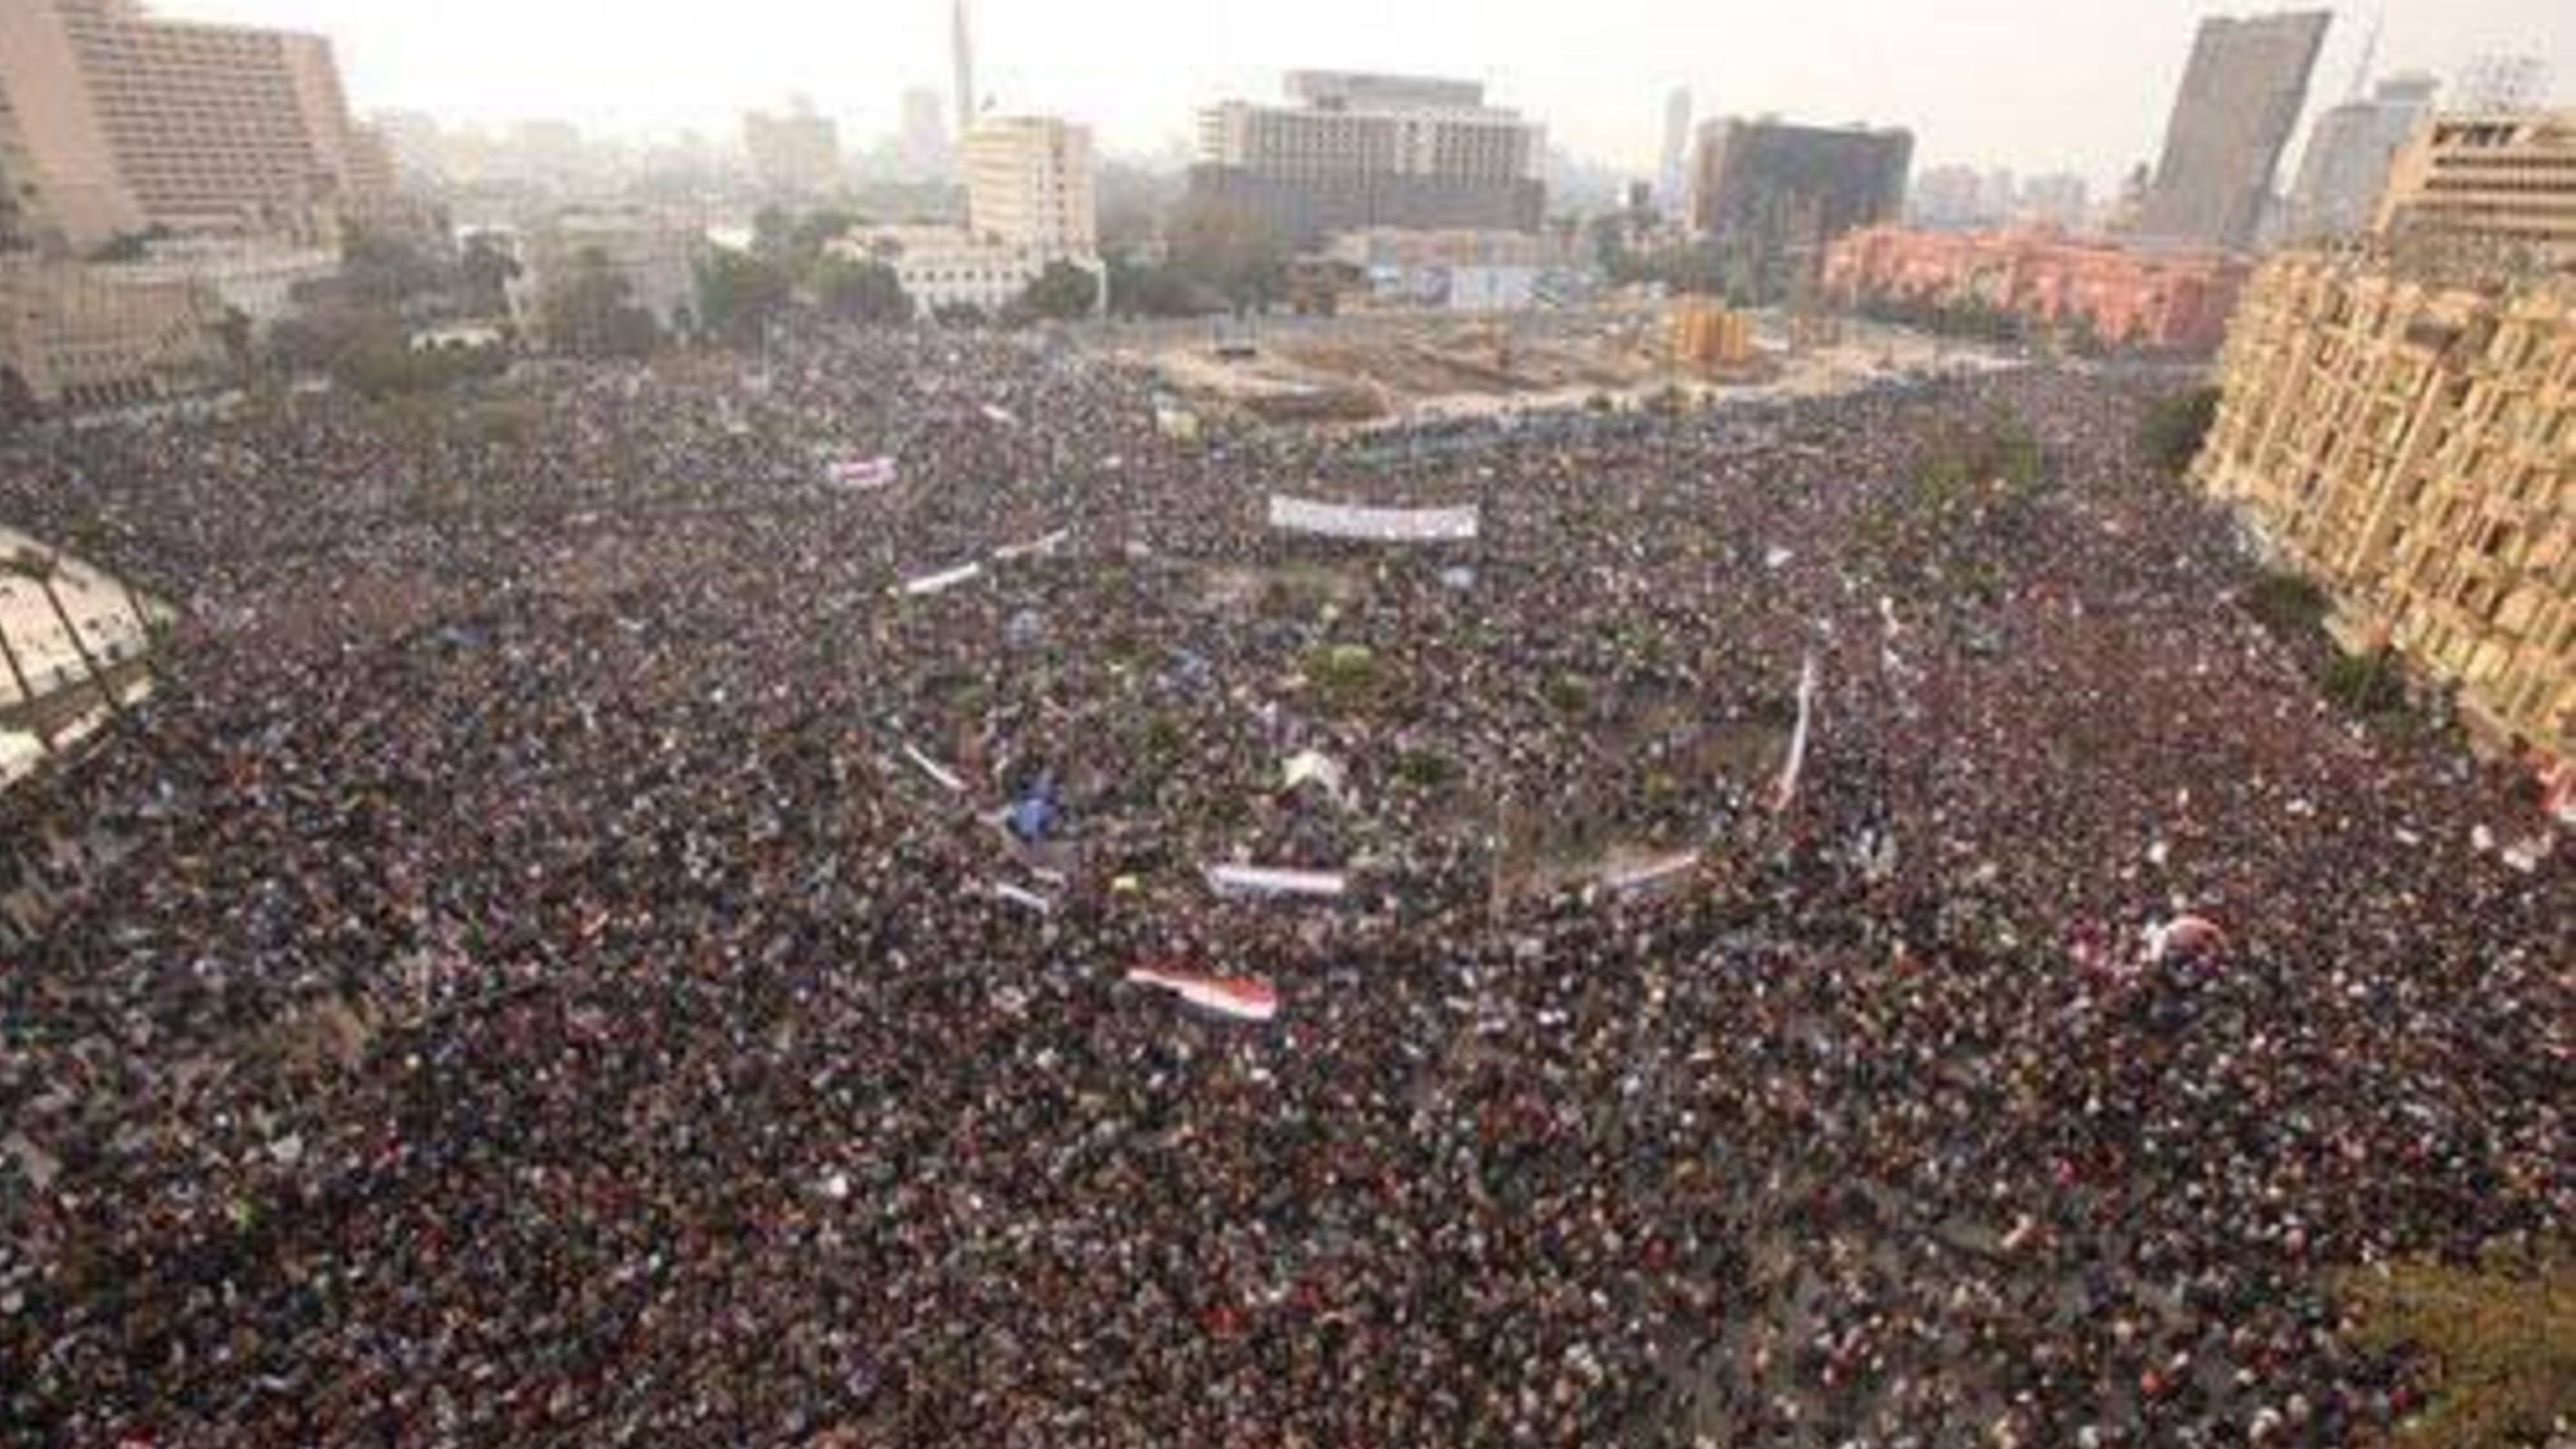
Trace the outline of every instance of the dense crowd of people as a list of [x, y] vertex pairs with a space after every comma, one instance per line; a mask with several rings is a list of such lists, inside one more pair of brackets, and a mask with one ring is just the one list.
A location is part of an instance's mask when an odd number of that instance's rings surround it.
[[[2530, 783], [2432, 733], [2365, 726], [2334, 707], [2244, 603], [2254, 577], [2221, 518], [2135, 455], [2150, 379], [2044, 369], [1739, 409], [1497, 422], [1367, 438], [1252, 433], [1165, 439], [1148, 376], [1020, 339], [867, 333], [637, 367], [565, 369], [436, 411], [303, 398], [202, 419], [26, 441], [0, 462], [0, 521], [83, 546], [182, 613], [153, 693], [93, 751], [0, 803], [0, 1441], [193, 1445], [2349, 1445], [2397, 1422], [2418, 1390], [2405, 1365], [2358, 1352], [2327, 1283], [2337, 1270], [2560, 1233], [2570, 1201], [2567, 853], [2507, 849], [2548, 831]], [[1420, 549], [1295, 541], [1265, 526], [1271, 493], [1481, 508], [1475, 544]], [[1276, 1022], [1231, 1022], [1124, 980], [1148, 963], [1275, 986]], [[1341, 898], [1261, 901], [1211, 892], [1213, 862], [1344, 874]], [[1786, 771], [1809, 661], [1817, 683], [1803, 771]], [[884, 457], [891, 484], [848, 487], [830, 460]], [[1331, 761], [1333, 789], [1286, 784], [1293, 758]], [[2004, 438], [2035, 446], [2038, 469], [1988, 467]]]

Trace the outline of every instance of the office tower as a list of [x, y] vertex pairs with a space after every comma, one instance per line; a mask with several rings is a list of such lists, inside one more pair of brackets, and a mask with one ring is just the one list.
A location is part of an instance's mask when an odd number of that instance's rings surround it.
[[977, 234], [1013, 246], [1034, 250], [1049, 260], [1091, 257], [1097, 250], [1095, 168], [1091, 135], [1086, 128], [1049, 117], [999, 117], [983, 119], [967, 137], [961, 154], [969, 190], [970, 225]]
[[1765, 298], [1779, 297], [1814, 277], [1828, 242], [1852, 230], [1897, 219], [1903, 207], [1913, 148], [1913, 136], [1904, 130], [1818, 128], [1768, 120], [1723, 119], [1702, 126], [1694, 166], [1692, 229], [1713, 242], [1746, 290]]
[[1544, 131], [1510, 110], [1487, 106], [1482, 85], [1474, 82], [1335, 72], [1296, 72], [1286, 79], [1287, 104], [1226, 101], [1201, 114], [1200, 161], [1191, 172], [1192, 197], [1246, 211], [1306, 247], [1336, 233], [1377, 228], [1535, 230], [1544, 217]]
[[2291, 193], [2290, 235], [2301, 237], [2345, 236], [2368, 229], [2374, 222], [2396, 158], [2431, 111], [2439, 83], [2429, 75], [2418, 73], [2390, 77], [2378, 84], [2368, 98], [2346, 101], [2326, 111], [2316, 120]]
[[956, 112], [956, 134], [962, 141], [974, 128], [982, 104], [977, 93], [968, 0], [953, 0], [952, 17], [952, 57]]
[[1927, 167], [1913, 181], [1905, 210], [1916, 225], [1943, 229], [1973, 226], [1992, 219], [1983, 212], [1981, 201], [1982, 181], [1975, 168], [1957, 165]]
[[906, 90], [902, 104], [902, 123], [898, 145], [899, 166], [907, 180], [932, 180], [949, 174], [955, 159], [939, 94], [929, 87]]
[[2033, 177], [2023, 186], [2016, 215], [2021, 220], [2073, 232], [2087, 229], [2091, 219], [2091, 197], [2089, 185], [2082, 176], [2061, 173]]
[[783, 116], [759, 112], [746, 114], [743, 124], [744, 141], [755, 180], [768, 191], [809, 196], [833, 190], [842, 181], [842, 160], [837, 126], [828, 118], [816, 114], [809, 100], [797, 96]]
[[1688, 88], [1675, 88], [1668, 97], [1664, 115], [1664, 129], [1657, 184], [1657, 200], [1668, 215], [1678, 216], [1686, 210], [1688, 202], [1686, 194], [1690, 127], [1693, 117], [1693, 96]]
[[2418, 132], [2395, 160], [2378, 219], [2378, 230], [2395, 239], [2446, 243], [2462, 249], [2502, 256], [2519, 254], [2544, 267], [2576, 267], [2576, 109], [2540, 113], [2440, 114]]
[[2309, 83], [2333, 15], [2323, 11], [2278, 14], [2248, 19], [2213, 17], [2202, 24], [2168, 126], [2163, 153], [2134, 229], [2141, 235], [2241, 250], [2252, 247], [2266, 216], [2280, 159], [2304, 107]]
[[372, 128], [383, 138], [398, 174], [406, 178], [441, 180], [448, 176], [447, 135], [434, 116], [415, 111], [378, 111], [370, 117]]

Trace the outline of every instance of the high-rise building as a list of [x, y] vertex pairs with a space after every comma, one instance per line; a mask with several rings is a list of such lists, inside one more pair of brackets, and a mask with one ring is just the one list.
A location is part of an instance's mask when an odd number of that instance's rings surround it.
[[2410, 73], [2381, 80], [2368, 98], [2347, 101], [2325, 111], [2315, 122], [2292, 192], [2287, 231], [2294, 237], [2311, 238], [2350, 235], [2372, 227], [2395, 160], [2431, 110], [2440, 82], [2428, 74]]
[[383, 137], [398, 174], [407, 180], [434, 181], [446, 179], [450, 170], [445, 131], [435, 117], [418, 111], [378, 111], [369, 118], [373, 129]]
[[832, 190], [844, 179], [838, 128], [832, 120], [816, 113], [809, 99], [794, 97], [786, 114], [746, 113], [743, 122], [743, 139], [755, 180], [767, 190], [807, 197]]
[[947, 176], [953, 169], [955, 157], [938, 93], [929, 87], [906, 90], [902, 103], [902, 123], [898, 145], [898, 166], [906, 181], [928, 181]]
[[970, 226], [976, 233], [1015, 246], [1031, 249], [1048, 259], [1089, 259], [1098, 252], [1094, 149], [1088, 128], [1049, 117], [997, 117], [982, 119], [966, 139], [961, 156], [968, 185]]
[[2305, 105], [2309, 84], [2332, 19], [2331, 11], [2280, 13], [2248, 19], [2215, 16], [2202, 23], [2167, 129], [2163, 153], [2134, 229], [2143, 236], [2242, 250], [2252, 247], [2268, 212], [2279, 162]]
[[1828, 243], [1849, 231], [1896, 220], [1903, 209], [1914, 141], [1908, 130], [1814, 128], [1771, 120], [1723, 119], [1702, 126], [1694, 166], [1692, 228], [1715, 245], [1736, 282], [1761, 298], [1776, 298], [1816, 277]]
[[591, 149], [577, 125], [560, 119], [538, 118], [515, 122], [502, 149], [502, 169], [508, 178], [558, 188], [575, 186], [585, 180], [591, 168]]
[[1691, 90], [1678, 86], [1668, 96], [1664, 114], [1664, 129], [1657, 183], [1657, 201], [1668, 215], [1678, 215], [1686, 208], [1690, 135], [1694, 104]]
[[1199, 162], [1190, 173], [1193, 198], [1246, 211], [1306, 247], [1332, 234], [1377, 227], [1535, 231], [1544, 218], [1544, 131], [1515, 112], [1486, 105], [1483, 87], [1475, 82], [1333, 72], [1298, 72], [1287, 77], [1287, 105], [1227, 101], [1201, 114]]
[[2576, 267], [2576, 109], [2541, 113], [2441, 114], [2419, 131], [2395, 159], [2378, 218], [2379, 230], [2394, 239], [2445, 242], [2478, 251], [2527, 253], [2530, 260], [2550, 267]]
[[321, 230], [346, 209], [365, 203], [386, 178], [382, 149], [351, 121], [329, 41], [311, 34], [154, 18], [136, 0], [12, 0], [0, 5], [0, 93], [16, 123], [44, 209], [76, 248], [147, 229], [294, 232]]
[[2206, 490], [2232, 505], [2265, 552], [2311, 576], [2335, 598], [2333, 633], [2355, 653], [2390, 649], [2432, 678], [2458, 687], [2463, 718], [2494, 741], [2520, 743], [2546, 763], [2576, 759], [2576, 554], [2566, 521], [2576, 501], [2576, 388], [2576, 278], [2420, 271], [2379, 256], [2298, 251], [2277, 256], [2257, 274], [2232, 324], [2221, 370], [2224, 397], [2196, 474]]
[[1972, 226], [2002, 219], [1985, 210], [1982, 178], [1974, 168], [1957, 164], [1925, 168], [1912, 182], [1906, 206], [1907, 215], [1917, 225], [1930, 228], [1954, 228]]
[[2016, 215], [2019, 220], [2072, 232], [2087, 230], [2091, 220], [2092, 200], [2089, 185], [2082, 176], [2070, 174], [2052, 174], [2030, 178], [2023, 186]]
[[977, 91], [970, 17], [967, 0], [953, 0], [952, 17], [952, 53], [954, 100], [956, 108], [955, 133], [961, 140], [973, 130], [983, 105]]
[[1979, 190], [1979, 207], [1982, 212], [1999, 220], [2010, 219], [2018, 208], [2019, 188], [2017, 176], [2010, 168], [1993, 168], [1981, 178]]

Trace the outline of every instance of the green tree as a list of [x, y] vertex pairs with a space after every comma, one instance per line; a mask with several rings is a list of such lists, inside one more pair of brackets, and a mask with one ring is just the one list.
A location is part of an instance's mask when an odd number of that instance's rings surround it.
[[2470, 1268], [2417, 1260], [2347, 1273], [2338, 1284], [2340, 1298], [2358, 1323], [2357, 1341], [2368, 1351], [2385, 1354], [2408, 1349], [2424, 1355], [2437, 1393], [2427, 1413], [2402, 1428], [2398, 1442], [2433, 1449], [2470, 1449], [2549, 1442], [2556, 1427], [2576, 1413], [2576, 1274], [2562, 1246], [2552, 1244], [2528, 1253], [2493, 1252]]
[[42, 412], [32, 390], [16, 367], [0, 366], [0, 436], [12, 432], [37, 418]]
[[774, 203], [760, 207], [753, 217], [751, 249], [753, 254], [783, 263], [792, 259], [796, 248], [796, 223], [794, 215], [785, 207]]
[[1595, 261], [1605, 275], [1618, 282], [1635, 281], [1637, 264], [1630, 248], [1631, 219], [1624, 214], [1613, 212], [1595, 216], [1588, 224], [1590, 247]]
[[1089, 271], [1064, 260], [1049, 264], [1014, 303], [1013, 312], [1017, 318], [1056, 321], [1070, 321], [1090, 316], [1097, 310], [1100, 299], [1100, 280]]
[[635, 304], [632, 283], [615, 269], [605, 252], [593, 246], [578, 257], [570, 275], [550, 289], [541, 304], [548, 340], [558, 352], [587, 357], [635, 357], [649, 354], [659, 342], [659, 329], [650, 312]]
[[857, 261], [844, 257], [826, 255], [818, 264], [810, 282], [819, 305], [830, 316], [873, 325], [896, 325], [912, 319], [915, 309], [894, 268], [879, 260]]
[[228, 366], [236, 377], [247, 375], [255, 364], [254, 329], [251, 319], [238, 309], [228, 307], [214, 329], [225, 354]]
[[1184, 277], [1170, 267], [1139, 263], [1123, 255], [1108, 258], [1110, 308], [1120, 316], [1171, 317], [1195, 317], [1225, 310], [1225, 299]]
[[764, 255], [717, 249], [699, 262], [695, 273], [696, 313], [700, 325], [710, 335], [736, 346], [754, 345], [764, 337], [770, 325], [785, 314], [794, 296], [794, 279], [783, 264]]
[[2140, 431], [2141, 445], [2149, 458], [2167, 473], [2178, 477], [2188, 470], [2199, 455], [2215, 422], [2222, 394], [2218, 388], [2204, 386], [2159, 399], [2149, 409]]
[[403, 325], [386, 309], [358, 305], [344, 297], [331, 300], [275, 327], [267, 345], [267, 361], [279, 372], [325, 375], [348, 392], [373, 399], [440, 390], [470, 378], [489, 375], [507, 364], [498, 352], [430, 352], [411, 349]]
[[150, 242], [168, 238], [171, 234], [168, 228], [157, 224], [143, 230], [117, 233], [91, 251], [90, 260], [107, 263], [128, 263], [146, 260]]
[[399, 310], [457, 286], [457, 272], [404, 237], [360, 231], [351, 233], [343, 243], [340, 284], [347, 295], [363, 305], [392, 311]]
[[501, 239], [491, 233], [476, 233], [464, 243], [458, 266], [459, 278], [469, 310], [478, 315], [496, 315], [507, 311], [507, 286], [521, 275], [522, 268]]
[[1185, 280], [1207, 287], [1241, 312], [1270, 307], [1285, 296], [1291, 250], [1288, 240], [1275, 228], [1243, 207], [1203, 197], [1191, 197], [1176, 210], [1168, 239], [1172, 269]]
[[799, 271], [809, 271], [824, 258], [830, 244], [863, 223], [863, 218], [845, 209], [825, 207], [799, 217], [791, 227], [789, 260]]

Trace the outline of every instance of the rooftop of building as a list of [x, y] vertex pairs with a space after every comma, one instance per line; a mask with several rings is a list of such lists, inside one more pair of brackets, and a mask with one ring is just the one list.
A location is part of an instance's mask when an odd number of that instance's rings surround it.
[[89, 18], [112, 24], [230, 35], [253, 35], [287, 37], [327, 46], [328, 40], [321, 33], [289, 27], [163, 15], [138, 0], [70, 0], [62, 6], [65, 12], [86, 11]]
[[1716, 117], [1703, 122], [1701, 128], [1703, 134], [1726, 130], [1740, 130], [1834, 138], [1911, 139], [1911, 130], [1901, 126], [1878, 126], [1859, 121], [1839, 125], [1787, 120], [1776, 115], [1766, 114], [1752, 117], [1736, 116]]
[[1283, 93], [1291, 100], [1314, 106], [1354, 109], [1479, 109], [1485, 106], [1485, 89], [1481, 81], [1376, 72], [1305, 69], [1288, 72], [1283, 81]]
[[2439, 291], [2485, 294], [2515, 291], [2552, 295], [2576, 309], [2576, 264], [2550, 265], [2534, 258], [2527, 250], [2468, 238], [2442, 236], [2402, 235], [2390, 237], [2363, 237], [2307, 244], [2277, 252], [2265, 260], [2272, 264], [2329, 269], [2356, 277], [2367, 276]]

